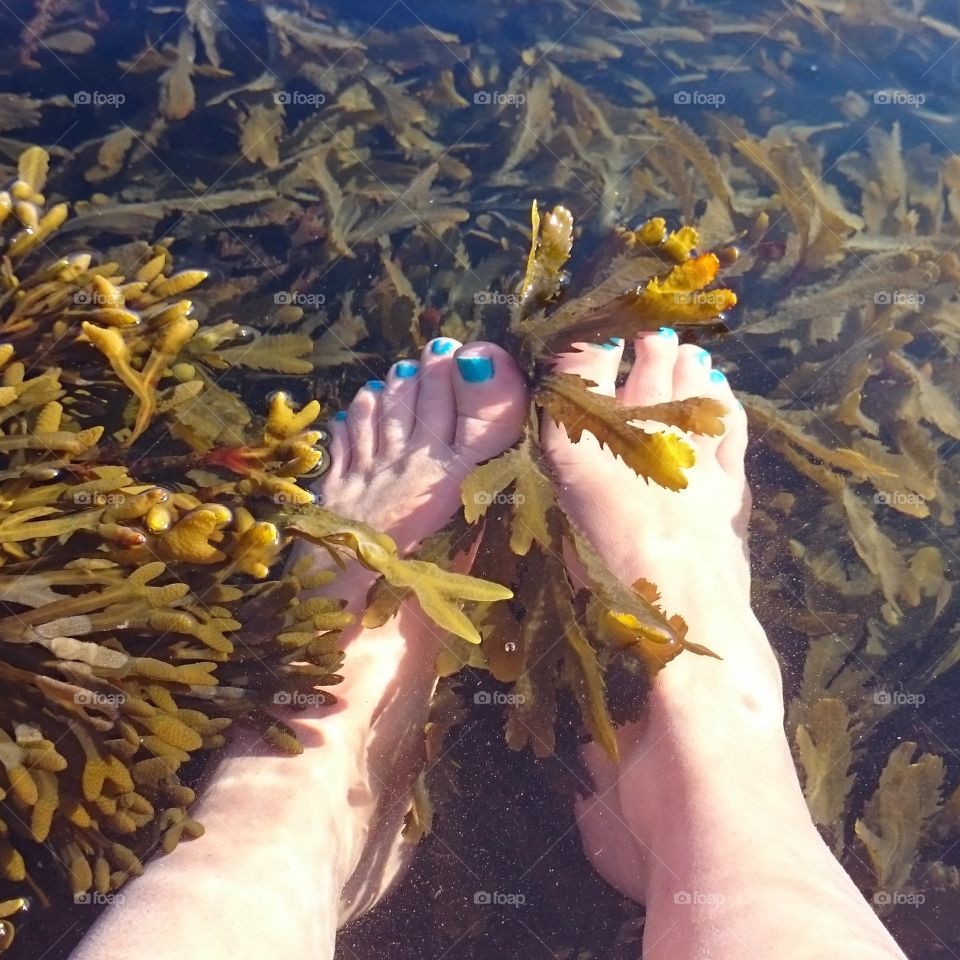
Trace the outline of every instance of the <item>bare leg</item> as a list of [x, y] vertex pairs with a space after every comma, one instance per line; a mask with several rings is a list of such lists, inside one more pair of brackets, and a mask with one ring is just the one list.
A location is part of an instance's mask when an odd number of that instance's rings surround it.
[[[415, 607], [405, 604], [397, 618], [377, 630], [352, 629], [344, 638], [347, 645], [346, 679], [335, 691], [341, 703], [332, 708], [314, 708], [285, 718], [295, 726], [306, 750], [300, 758], [275, 757], [251, 734], [241, 734], [232, 743], [196, 810], [208, 832], [149, 865], [144, 875], [122, 889], [123, 901], [106, 912], [75, 952], [72, 960], [171, 960], [200, 955], [209, 960], [332, 958], [336, 931], [345, 919], [371, 906], [384, 893], [413, 851], [398, 838], [422, 754], [422, 733], [435, 680], [433, 669], [439, 638]], [[508, 355], [491, 344], [429, 343], [419, 363], [395, 364], [385, 385], [365, 386], [352, 403], [346, 420], [332, 423], [334, 465], [320, 490], [330, 509], [362, 519], [392, 535], [403, 552], [445, 524], [459, 507], [459, 483], [473, 465], [498, 454], [518, 440], [527, 402], [521, 375]], [[359, 609], [371, 575], [354, 568], [336, 582], [336, 594], [353, 596], [352, 609]]]
[[[585, 850], [600, 874], [625, 894], [648, 905], [643, 950], [644, 960], [738, 960], [775, 957], [784, 960], [903, 958], [902, 953], [822, 841], [807, 812], [783, 728], [783, 704], [779, 668], [749, 602], [750, 574], [745, 539], [750, 503], [744, 472], [746, 421], [723, 375], [712, 372], [708, 353], [692, 346], [681, 346], [671, 330], [636, 340], [637, 361], [618, 395], [625, 404], [645, 404], [702, 395], [714, 397], [728, 405], [727, 431], [722, 439], [696, 438], [697, 460], [687, 488], [677, 494], [646, 484], [588, 435], [575, 445], [553, 424], [545, 424], [544, 441], [563, 482], [562, 500], [609, 564], [629, 584], [641, 576], [659, 585], [666, 608], [687, 618], [691, 638], [722, 654], [722, 662], [684, 653], [657, 676], [646, 722], [620, 730], [621, 764], [614, 768], [592, 744], [585, 752], [597, 789], [578, 809]], [[598, 383], [597, 390], [613, 396], [622, 349], [587, 348], [561, 358], [559, 370], [580, 374]]]

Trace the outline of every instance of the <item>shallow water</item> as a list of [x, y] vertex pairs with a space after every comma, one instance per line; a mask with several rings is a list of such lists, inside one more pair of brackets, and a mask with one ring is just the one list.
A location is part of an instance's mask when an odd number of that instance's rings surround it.
[[[278, 305], [301, 305], [318, 336], [349, 311], [363, 314], [368, 330], [347, 345], [358, 353], [309, 377], [244, 375], [232, 384], [251, 404], [280, 385], [302, 401], [314, 392], [334, 406], [438, 329], [455, 336], [502, 336], [527, 249], [530, 201], [569, 206], [578, 225], [570, 289], [595, 266], [614, 225], [638, 226], [651, 216], [699, 225], [705, 249], [738, 243], [742, 261], [721, 278], [741, 301], [721, 325], [684, 333], [711, 348], [755, 419], [749, 466], [758, 495], [754, 539], [757, 609], [785, 663], [794, 730], [822, 695], [843, 699], [855, 734], [854, 785], [844, 801], [838, 848], [864, 889], [884, 912], [913, 958], [949, 956], [960, 949], [959, 898], [931, 881], [930, 863], [956, 864], [950, 818], [927, 836], [907, 886], [879, 890], [853, 824], [865, 815], [890, 751], [902, 740], [942, 757], [947, 770], [939, 791], [949, 797], [960, 773], [955, 670], [936, 673], [957, 642], [953, 583], [960, 546], [950, 513], [956, 468], [957, 265], [949, 258], [960, 237], [960, 184], [948, 161], [960, 148], [960, 37], [955, 4], [735, 3], [566, 2], [277, 4], [230, 2], [211, 9], [210, 31], [172, 6], [76, 1], [45, 24], [33, 21], [31, 3], [0, 13], [10, 53], [0, 73], [0, 149], [9, 163], [29, 142], [46, 146], [55, 159], [50, 193], [80, 202], [79, 219], [60, 236], [112, 248], [171, 235], [179, 262], [213, 272], [197, 307], [203, 320], [233, 317], [266, 330]], [[595, 878], [580, 852], [568, 798], [577, 731], [573, 708], [562, 713], [557, 759], [537, 761], [506, 749], [500, 713], [473, 701], [488, 679], [469, 672], [460, 691], [472, 709], [441, 770], [436, 824], [408, 881], [387, 903], [343, 934], [338, 957], [635, 957], [642, 913]], [[82, 903], [35, 911], [22, 922], [12, 957], [64, 958], [95, 910]], [[787, 456], [791, 425], [831, 449], [848, 448], [940, 481], [932, 487], [853, 474], [808, 446], [806, 474]], [[810, 644], [836, 634], [848, 652], [833, 665], [865, 670], [864, 681], [828, 690], [801, 681]], [[890, 326], [913, 338], [893, 348], [943, 393], [935, 402], [870, 338]], [[830, 468], [867, 507], [885, 541], [861, 523], [817, 471]], [[862, 412], [877, 428], [837, 415], [864, 360]], [[799, 241], [801, 209], [841, 213]], [[320, 186], [298, 164], [320, 154], [334, 187]], [[400, 265], [410, 291], [385, 276], [387, 255]], [[17, 63], [24, 45], [34, 47], [35, 68]], [[751, 159], [743, 144], [762, 141], [766, 152]], [[784, 179], [769, 173], [771, 159], [784, 158]], [[797, 191], [796, 211], [780, 200], [790, 186]], [[731, 196], [711, 205], [719, 181]], [[782, 420], [760, 404], [777, 400]], [[770, 228], [753, 227], [766, 210]]]

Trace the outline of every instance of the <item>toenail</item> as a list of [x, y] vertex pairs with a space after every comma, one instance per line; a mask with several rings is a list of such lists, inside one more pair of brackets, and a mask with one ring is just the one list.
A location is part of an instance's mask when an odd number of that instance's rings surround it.
[[484, 382], [492, 379], [494, 372], [494, 364], [492, 358], [481, 356], [470, 356], [466, 357], [458, 357], [456, 361], [460, 374], [464, 380], [470, 383]]
[[371, 380], [364, 385], [369, 389], [375, 392], [379, 392], [383, 390], [385, 386], [385, 382], [378, 380]]
[[397, 363], [395, 369], [396, 376], [400, 378], [410, 378], [416, 375], [417, 371], [417, 364], [411, 361], [404, 360]]
[[709, 380], [716, 383], [721, 383], [725, 382], [727, 378], [722, 371], [714, 369], [710, 371]]
[[741, 403], [738, 399], [737, 404], [737, 409], [741, 411], [744, 409], [742, 402]]
[[703, 365], [709, 364], [711, 360], [709, 352], [703, 348], [699, 348], [697, 356], [698, 361]]
[[452, 352], [455, 346], [454, 341], [446, 338], [435, 339], [431, 344], [431, 352], [435, 355], [443, 356]]
[[609, 341], [597, 344], [600, 349], [609, 350], [614, 350], [623, 342], [617, 338], [612, 338]]
[[336, 413], [334, 417], [335, 421], [345, 421], [347, 418], [347, 411], [341, 410]]
[[667, 327], [661, 327], [658, 332], [661, 337], [670, 338], [677, 336], [676, 332], [673, 328]]

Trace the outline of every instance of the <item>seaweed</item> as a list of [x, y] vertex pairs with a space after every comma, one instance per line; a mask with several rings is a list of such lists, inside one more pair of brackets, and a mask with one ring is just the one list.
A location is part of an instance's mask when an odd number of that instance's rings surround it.
[[[296, 407], [287, 392], [275, 390], [261, 416], [216, 381], [223, 372], [243, 367], [300, 374], [311, 370], [312, 339], [300, 333], [274, 334], [241, 346], [245, 330], [235, 321], [201, 324], [184, 294], [206, 279], [204, 270], [173, 271], [169, 246], [157, 243], [126, 276], [118, 263], [80, 252], [50, 260], [45, 244], [68, 216], [65, 202], [48, 207], [43, 193], [50, 157], [38, 147], [20, 156], [17, 179], [0, 196], [0, 500], [0, 676], [4, 706], [0, 718], [0, 870], [4, 879], [49, 902], [34, 875], [49, 856], [75, 897], [112, 892], [142, 870], [145, 857], [202, 834], [202, 826], [187, 814], [195, 794], [178, 776], [187, 761], [224, 746], [232, 722], [250, 722], [276, 749], [293, 754], [302, 750], [281, 715], [292, 694], [309, 692], [330, 703], [343, 659], [337, 636], [352, 620], [341, 601], [315, 595], [335, 577], [309, 556], [286, 563], [296, 540], [312, 542], [340, 564], [353, 556], [396, 588], [415, 592], [426, 614], [466, 640], [479, 639], [456, 602], [504, 599], [511, 591], [416, 560], [401, 560], [391, 538], [320, 507], [306, 482], [329, 465], [319, 401]], [[3, 940], [9, 946], [15, 929], [8, 917], [24, 904], [18, 899], [4, 903]]]

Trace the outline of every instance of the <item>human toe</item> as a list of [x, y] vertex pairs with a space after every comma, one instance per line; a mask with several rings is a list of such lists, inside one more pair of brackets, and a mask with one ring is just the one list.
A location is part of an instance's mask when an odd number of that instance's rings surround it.
[[477, 341], [462, 348], [454, 356], [457, 370], [453, 378], [457, 418], [454, 445], [460, 454], [477, 463], [497, 455], [513, 445], [520, 438], [528, 404], [524, 378], [511, 356], [503, 349], [491, 343]]
[[656, 332], [640, 334], [634, 341], [635, 361], [620, 392], [620, 401], [629, 406], [645, 406], [669, 401], [673, 396], [673, 376], [680, 346], [677, 334], [673, 329], [665, 327]]
[[672, 388], [673, 398], [678, 400], [696, 396], [703, 396], [709, 388], [711, 372], [713, 368], [712, 357], [707, 350], [692, 344], [684, 344], [679, 347], [673, 371]]
[[382, 395], [385, 385], [382, 380], [370, 380], [359, 390], [348, 408], [346, 422], [351, 448], [351, 470], [367, 470], [371, 468], [377, 452], [377, 438]]
[[349, 436], [346, 424], [347, 411], [340, 411], [328, 422], [327, 427], [330, 437], [328, 449], [330, 457], [330, 468], [320, 480], [319, 486], [340, 481], [350, 469], [351, 453]]
[[563, 353], [558, 356], [553, 369], [554, 373], [574, 374], [595, 384], [589, 389], [608, 396], [613, 396], [623, 352], [623, 339], [614, 338], [601, 344], [587, 343], [576, 343], [572, 345], [575, 352]]
[[400, 456], [407, 448], [413, 433], [416, 422], [416, 406], [419, 389], [419, 363], [407, 359], [399, 361], [392, 366], [386, 377], [386, 387], [383, 392], [379, 426], [378, 458], [390, 460]]
[[460, 342], [451, 338], [439, 337], [427, 343], [422, 353], [417, 376], [418, 386], [415, 408], [415, 420], [410, 441], [417, 446], [432, 447], [437, 445], [448, 446], [453, 442], [456, 428], [456, 414], [453, 382], [454, 372], [454, 355], [461, 346]]

